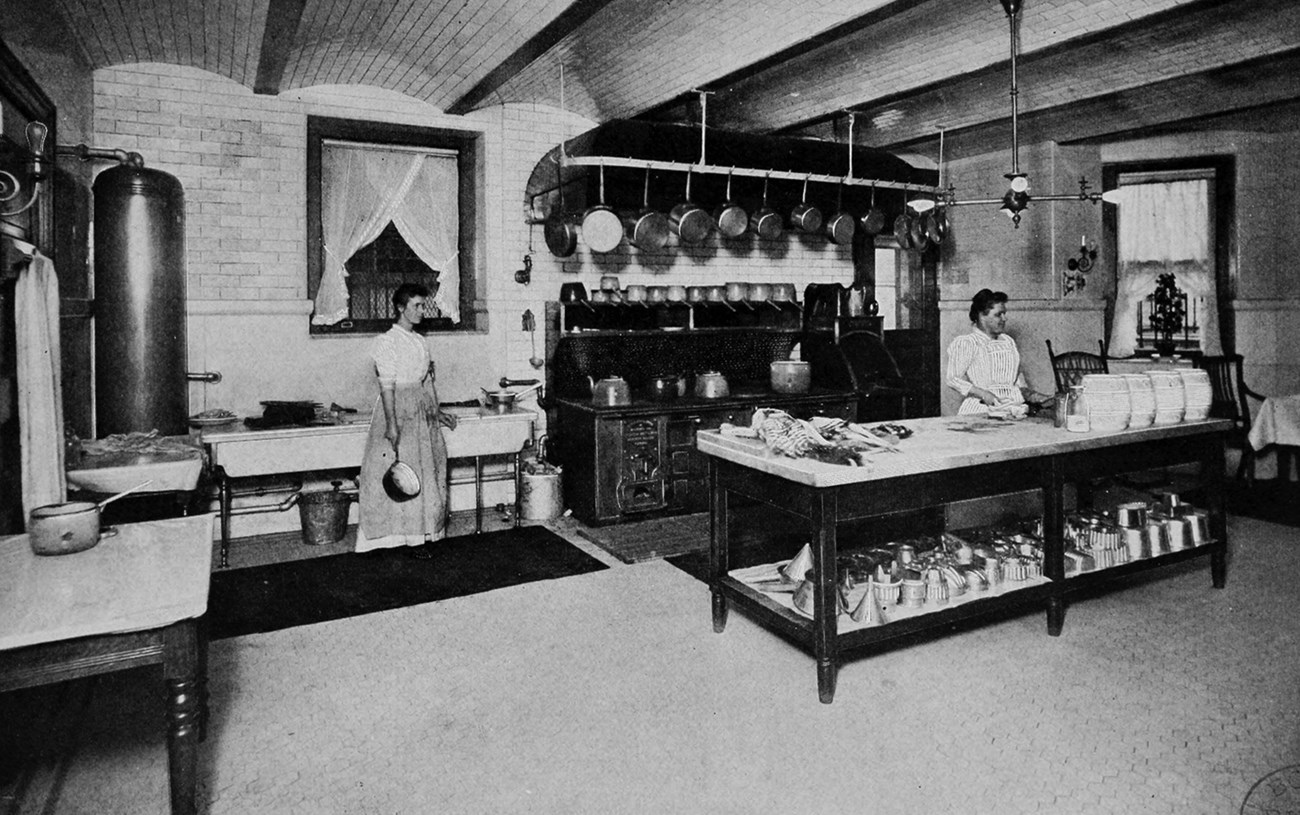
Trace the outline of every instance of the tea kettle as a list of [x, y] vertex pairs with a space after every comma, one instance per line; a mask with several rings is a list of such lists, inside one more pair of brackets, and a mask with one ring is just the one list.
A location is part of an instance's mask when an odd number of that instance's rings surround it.
[[631, 398], [629, 385], [623, 378], [616, 376], [610, 376], [597, 381], [592, 377], [588, 377], [591, 387], [593, 404], [601, 406], [621, 406], [630, 404]]
[[724, 398], [730, 395], [728, 382], [722, 373], [714, 371], [709, 371], [696, 374], [694, 392], [696, 397], [709, 399]]

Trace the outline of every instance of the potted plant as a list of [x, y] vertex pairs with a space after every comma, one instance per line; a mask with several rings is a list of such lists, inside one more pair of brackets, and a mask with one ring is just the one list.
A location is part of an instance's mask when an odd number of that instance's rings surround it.
[[1163, 356], [1172, 355], [1176, 347], [1174, 334], [1183, 328], [1185, 316], [1185, 301], [1182, 290], [1177, 287], [1174, 273], [1167, 273], [1157, 276], [1157, 286], [1151, 296], [1152, 308], [1149, 323], [1157, 337], [1155, 345], [1157, 352]]

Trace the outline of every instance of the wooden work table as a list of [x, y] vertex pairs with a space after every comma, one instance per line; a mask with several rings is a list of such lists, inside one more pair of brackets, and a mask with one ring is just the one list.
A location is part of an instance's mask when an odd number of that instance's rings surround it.
[[[714, 629], [724, 631], [729, 602], [752, 614], [759, 623], [811, 651], [816, 659], [820, 699], [832, 702], [840, 657], [852, 651], [866, 652], [901, 638], [944, 628], [962, 620], [994, 616], [1040, 604], [1046, 605], [1049, 635], [1061, 634], [1067, 594], [1112, 578], [1194, 557], [1209, 556], [1213, 586], [1222, 588], [1226, 575], [1226, 530], [1222, 494], [1225, 437], [1232, 423], [1214, 420], [1115, 432], [1072, 433], [1037, 418], [1012, 423], [972, 417], [948, 417], [904, 421], [915, 434], [899, 444], [900, 452], [876, 455], [870, 467], [852, 467], [786, 457], [768, 450], [761, 441], [702, 430], [696, 444], [708, 459], [712, 527], [710, 571]], [[1027, 490], [1040, 490], [1043, 510], [1043, 580], [903, 620], [841, 632], [836, 599], [837, 528], [841, 522]], [[1199, 463], [1210, 521], [1209, 543], [1066, 578], [1064, 550], [1064, 495], [1066, 483], [1185, 463]], [[730, 503], [737, 497], [758, 503], [757, 511], [785, 511], [806, 521], [813, 555], [814, 611], [811, 619], [748, 585], [730, 572]]]
[[80, 553], [53, 556], [34, 555], [26, 534], [0, 538], [0, 692], [24, 688], [154, 664], [161, 665], [167, 698], [167, 725], [171, 810], [176, 815], [191, 815], [199, 810], [196, 798], [198, 746], [206, 717], [206, 635], [201, 620], [206, 613], [211, 567], [212, 515], [119, 525], [117, 534]]

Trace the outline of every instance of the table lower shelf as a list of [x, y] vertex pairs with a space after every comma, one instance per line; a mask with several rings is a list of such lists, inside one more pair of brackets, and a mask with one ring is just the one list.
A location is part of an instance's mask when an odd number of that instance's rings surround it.
[[[1005, 582], [981, 591], [970, 589], [942, 604], [928, 602], [916, 607], [882, 602], [885, 622], [854, 621], [848, 613], [840, 612], [836, 620], [836, 644], [841, 657], [853, 651], [867, 651], [899, 639], [939, 630], [963, 622], [1046, 609], [1049, 600], [1096, 588], [1123, 577], [1193, 559], [1222, 553], [1226, 547], [1220, 542], [1212, 541], [1197, 546], [1137, 559], [1101, 569], [1073, 573], [1058, 581], [1037, 577], [1015, 582]], [[815, 620], [794, 607], [792, 593], [760, 591], [747, 581], [774, 573], [778, 564], [765, 564], [732, 571], [720, 580], [714, 589], [732, 602], [735, 608], [757, 615], [765, 626], [811, 652], [815, 649]], [[854, 609], [866, 593], [867, 585], [863, 584], [851, 589], [846, 607]]]

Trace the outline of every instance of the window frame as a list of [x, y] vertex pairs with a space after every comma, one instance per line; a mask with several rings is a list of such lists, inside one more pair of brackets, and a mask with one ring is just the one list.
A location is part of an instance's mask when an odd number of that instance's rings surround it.
[[[1108, 162], [1102, 165], [1103, 191], [1118, 189], [1120, 177], [1152, 173], [1203, 171], [1213, 180], [1213, 205], [1211, 209], [1215, 242], [1213, 250], [1220, 338], [1225, 353], [1234, 353], [1236, 345], [1235, 311], [1231, 304], [1236, 297], [1238, 273], [1232, 254], [1236, 204], [1236, 157], [1231, 154], [1207, 154], [1188, 157]], [[1103, 238], [1108, 256], [1113, 259], [1104, 319], [1104, 335], [1109, 338], [1115, 321], [1115, 286], [1118, 279], [1118, 207], [1102, 207]]]
[[[324, 250], [321, 213], [322, 195], [321, 162], [325, 141], [342, 141], [409, 149], [453, 150], [457, 152], [459, 210], [458, 259], [461, 322], [455, 325], [448, 317], [424, 321], [424, 331], [473, 331], [482, 329], [485, 316], [478, 307], [485, 284], [480, 222], [482, 218], [485, 184], [484, 179], [485, 137], [481, 132], [317, 116], [307, 116], [306, 210], [307, 298], [315, 301], [324, 269]], [[309, 334], [315, 336], [377, 334], [387, 330], [392, 320], [345, 320], [335, 325], [317, 325], [309, 322]]]

